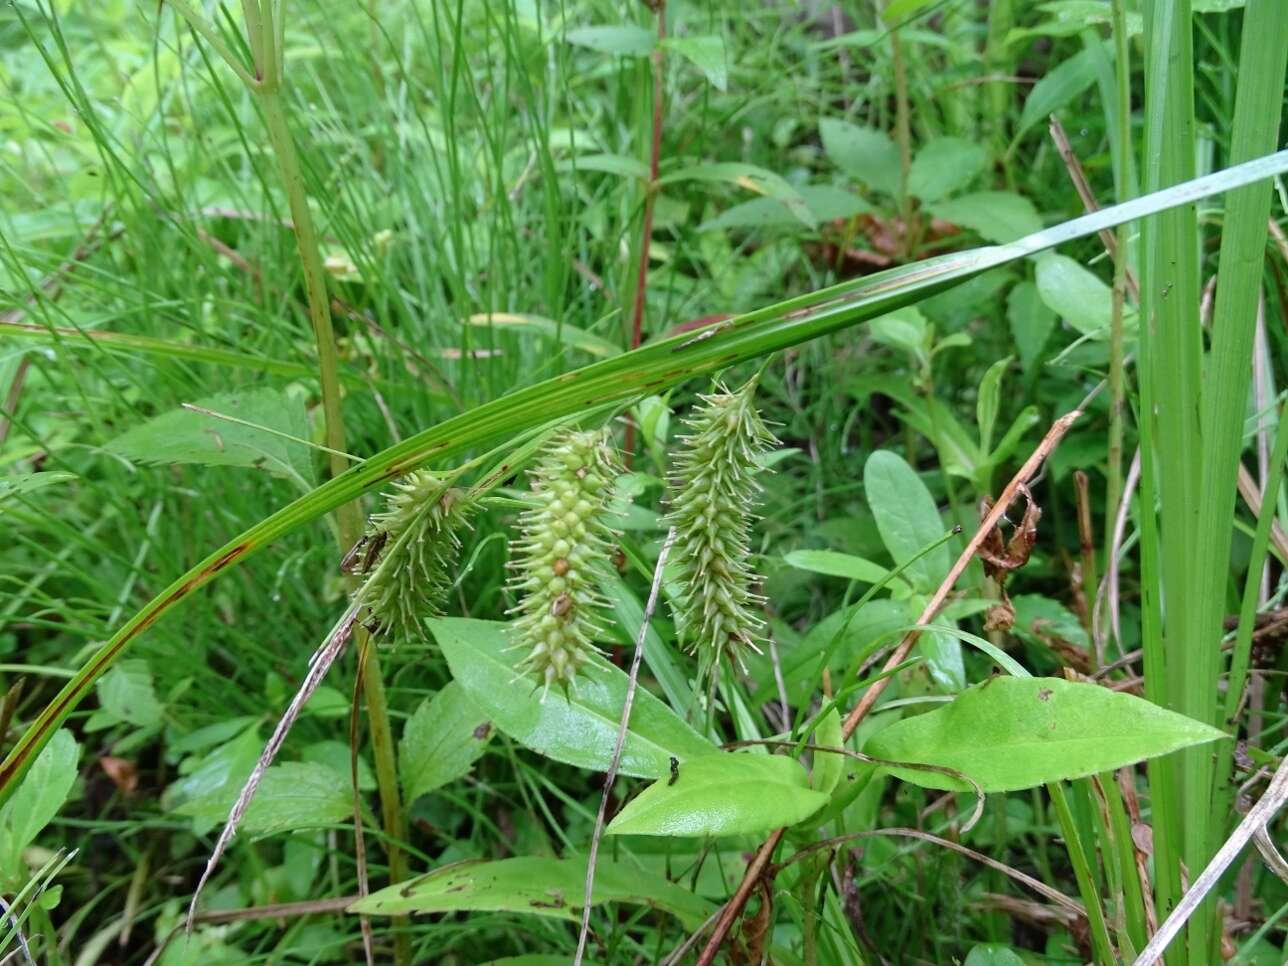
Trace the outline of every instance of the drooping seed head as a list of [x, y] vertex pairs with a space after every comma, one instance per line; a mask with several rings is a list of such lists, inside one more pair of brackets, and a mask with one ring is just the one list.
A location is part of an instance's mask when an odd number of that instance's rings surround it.
[[719, 385], [715, 393], [700, 396], [700, 403], [685, 423], [691, 432], [681, 438], [681, 448], [673, 459], [667, 523], [676, 528], [675, 557], [683, 573], [683, 588], [675, 610], [685, 648], [702, 655], [704, 663], [712, 667], [727, 653], [740, 660], [743, 647], [755, 649], [765, 623], [758, 614], [764, 599], [752, 589], [760, 579], [749, 566], [750, 532], [761, 487], [755, 478], [762, 468], [761, 456], [778, 442], [754, 407], [755, 378], [733, 393]]
[[560, 433], [547, 446], [531, 475], [529, 506], [519, 518], [520, 534], [512, 545], [514, 573], [510, 586], [521, 595], [511, 629], [517, 646], [529, 649], [523, 665], [534, 673], [547, 693], [553, 684], [566, 689], [594, 650], [593, 638], [602, 631], [602, 612], [606, 604], [597, 586], [611, 551], [612, 530], [603, 522], [604, 509], [619, 465], [606, 430], [590, 432], [571, 430]]
[[378, 559], [364, 561], [363, 569], [369, 574], [358, 593], [382, 635], [401, 640], [420, 640], [423, 636], [422, 622], [425, 617], [439, 615], [453, 581], [460, 547], [459, 529], [467, 526], [471, 505], [464, 492], [450, 487], [439, 476], [424, 470], [413, 472], [395, 483], [382, 512], [372, 515], [366, 534], [369, 545], [378, 549]]

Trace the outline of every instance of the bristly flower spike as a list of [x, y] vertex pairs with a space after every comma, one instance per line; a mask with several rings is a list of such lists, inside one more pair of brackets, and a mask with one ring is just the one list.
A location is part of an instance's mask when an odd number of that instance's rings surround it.
[[518, 615], [511, 626], [517, 646], [529, 649], [521, 665], [535, 674], [546, 695], [553, 684], [566, 691], [595, 648], [592, 640], [603, 631], [602, 613], [607, 604], [598, 588], [611, 551], [613, 532], [603, 520], [604, 512], [618, 470], [618, 460], [606, 429], [592, 432], [569, 430], [561, 432], [547, 445], [531, 475], [529, 506], [520, 516], [520, 536], [512, 543], [512, 587], [522, 598], [511, 612]]
[[386, 498], [385, 510], [372, 516], [363, 541], [350, 556], [363, 555], [356, 568], [369, 575], [357, 594], [376, 622], [378, 633], [404, 640], [420, 640], [423, 636], [422, 619], [439, 615], [452, 584], [460, 547], [459, 530], [467, 526], [472, 503], [466, 491], [452, 487], [441, 476], [420, 469], [395, 482], [393, 491]]
[[758, 375], [733, 393], [718, 383], [714, 393], [699, 396], [700, 404], [684, 424], [690, 429], [673, 461], [667, 523], [676, 528], [675, 558], [683, 574], [683, 589], [675, 606], [685, 648], [700, 655], [704, 670], [712, 670], [727, 653], [741, 664], [744, 648], [756, 649], [765, 623], [758, 613], [765, 600], [751, 588], [761, 579], [748, 565], [751, 527], [762, 487], [755, 478], [763, 467], [762, 456], [778, 443], [753, 404]]

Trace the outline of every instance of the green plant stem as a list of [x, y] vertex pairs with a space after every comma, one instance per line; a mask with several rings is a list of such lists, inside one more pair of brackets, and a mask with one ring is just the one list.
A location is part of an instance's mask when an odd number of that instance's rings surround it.
[[[323, 406], [325, 436], [332, 478], [346, 471], [344, 430], [338, 360], [323, 261], [294, 141], [290, 132], [282, 99], [278, 33], [270, 5], [254, 12], [255, 0], [247, 0], [247, 29], [263, 83], [256, 91], [287, 195], [304, 278], [308, 307], [316, 344]], [[407, 822], [397, 778], [396, 753], [378, 654], [365, 631], [360, 628], [356, 639], [365, 664], [363, 677], [391, 884], [407, 879], [406, 857], [399, 843], [407, 839]], [[341, 553], [360, 538], [363, 526], [361, 503], [357, 498], [335, 508]], [[404, 932], [395, 931], [395, 961], [400, 964], [411, 963], [410, 939]], [[253, 12], [262, 14], [259, 24], [254, 22]]]
[[[270, 86], [259, 93], [259, 101], [286, 191], [303, 272], [310, 319], [315, 337], [323, 406], [326, 445], [333, 450], [344, 453], [346, 447], [341, 402], [338, 359], [321, 254], [293, 139], [289, 131], [280, 90]], [[360, 505], [355, 501], [337, 508], [341, 538], [346, 548], [360, 537], [362, 526]], [[341, 475], [347, 467], [343, 457], [330, 455], [331, 476]]]
[[1061, 783], [1050, 783], [1047, 787], [1056, 813], [1087, 914], [1095, 960], [1099, 964], [1110, 966], [1116, 962], [1093, 872]]

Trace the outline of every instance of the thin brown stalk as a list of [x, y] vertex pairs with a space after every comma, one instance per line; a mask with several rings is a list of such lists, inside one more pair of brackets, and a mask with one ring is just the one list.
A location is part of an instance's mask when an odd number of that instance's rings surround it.
[[593, 888], [597, 854], [605, 823], [608, 802], [618, 773], [638, 681], [638, 675], [648, 629], [658, 601], [665, 563], [677, 535], [676, 527], [671, 527], [659, 553], [652, 580], [650, 591], [636, 638], [625, 699], [609, 769], [606, 774], [590, 847], [585, 881], [581, 927], [573, 966], [581, 966], [589, 935], [589, 923], [593, 897]]
[[360, 606], [355, 602], [337, 623], [327, 639], [311, 658], [308, 672], [296, 694], [278, 722], [260, 757], [229, 812], [228, 817], [191, 898], [186, 919], [186, 928], [190, 932], [195, 921], [197, 906], [201, 893], [234, 835], [252, 800], [265, 773], [276, 757], [296, 719], [343, 650], [353, 631]]
[[[1076, 409], [1056, 420], [1027, 460], [1004, 489], [957, 560], [916, 621], [919, 626], [929, 624], [946, 601], [957, 581], [986, 538], [993, 530], [1019, 493], [1037, 474], [1042, 465], [1083, 412]], [[709, 939], [698, 959], [698, 966], [710, 966], [714, 961], [730, 929], [749, 899], [757, 881], [770, 865], [770, 859], [787, 830], [781, 828], [774, 831], [753, 857], [735, 894], [724, 907]], [[885, 675], [867, 689], [844, 723], [842, 731], [844, 739], [849, 739], [892, 680], [892, 670], [903, 662], [920, 636], [920, 628], [907, 633], [882, 667]]]
[[[1079, 160], [1074, 152], [1062, 125], [1056, 116], [1052, 115], [1050, 119], [1050, 134], [1065, 167], [1085, 209], [1089, 213], [1100, 210], [1100, 206], [1091, 189]], [[1114, 259], [1118, 258], [1118, 240], [1110, 229], [1105, 229], [1098, 233], [1107, 253]], [[1139, 286], [1134, 274], [1129, 268], [1125, 268], [1125, 281], [1134, 302], [1139, 302]]]

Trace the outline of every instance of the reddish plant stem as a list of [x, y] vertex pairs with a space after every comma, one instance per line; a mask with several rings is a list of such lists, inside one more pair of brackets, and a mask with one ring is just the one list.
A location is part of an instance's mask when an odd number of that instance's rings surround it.
[[[1036, 475], [1041, 466], [1081, 414], [1081, 410], [1074, 410], [1056, 420], [1028, 459], [1004, 489], [918, 618], [917, 625], [924, 625], [933, 619], [982, 543], [993, 530], [1023, 487]], [[753, 857], [733, 898], [724, 906], [707, 943], [697, 961], [697, 966], [711, 966], [733, 924], [745, 906], [758, 880], [768, 867], [771, 857], [787, 830], [777, 829]], [[843, 724], [843, 740], [848, 740], [878, 700], [893, 676], [888, 673], [867, 689]], [[907, 633], [886, 661], [883, 671], [890, 672], [905, 660], [921, 634], [920, 629]]]
[[[642, 325], [646, 299], [648, 267], [656, 196], [658, 187], [663, 120], [664, 42], [666, 35], [666, 0], [653, 0], [649, 5], [656, 15], [657, 25], [657, 44], [651, 55], [654, 85], [649, 180], [646, 186], [637, 275], [633, 299], [631, 338], [630, 349], [639, 348], [642, 336]], [[627, 416], [624, 451], [624, 461], [627, 471], [632, 467], [635, 444], [635, 420], [628, 412]]]

